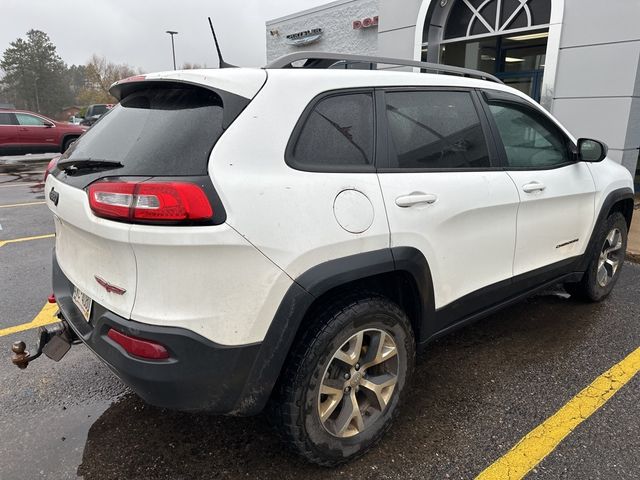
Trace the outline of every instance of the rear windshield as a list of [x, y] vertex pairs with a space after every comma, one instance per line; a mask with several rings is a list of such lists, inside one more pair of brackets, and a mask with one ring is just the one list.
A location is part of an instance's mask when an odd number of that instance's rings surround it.
[[106, 105], [97, 105], [92, 108], [92, 114], [95, 115], [100, 115], [106, 112], [108, 110], [107, 109]]
[[117, 175], [139, 175], [162, 176], [186, 175], [193, 176], [206, 174], [210, 152], [223, 131], [223, 107], [221, 98], [212, 91], [186, 85], [173, 85], [158, 87], [152, 87], [132, 93], [104, 115], [91, 129], [87, 131], [68, 153], [68, 159], [83, 159], [118, 161], [125, 166], [117, 170]]

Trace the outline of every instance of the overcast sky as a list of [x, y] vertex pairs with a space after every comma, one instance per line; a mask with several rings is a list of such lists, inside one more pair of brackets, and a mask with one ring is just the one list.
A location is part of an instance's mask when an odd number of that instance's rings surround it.
[[0, 0], [0, 54], [6, 49], [11, 41], [24, 36], [29, 29], [38, 29], [47, 33], [57, 47], [59, 54], [67, 64], [84, 64], [93, 53], [106, 57], [114, 63], [126, 63], [147, 72], [172, 69], [170, 36], [164, 32], [171, 29], [180, 33], [176, 36], [176, 60], [179, 67], [186, 62], [217, 66], [217, 59], [206, 17], [211, 15], [226, 61], [243, 66], [263, 66], [266, 60], [265, 45], [265, 21], [326, 3], [327, 0], [77, 0]]

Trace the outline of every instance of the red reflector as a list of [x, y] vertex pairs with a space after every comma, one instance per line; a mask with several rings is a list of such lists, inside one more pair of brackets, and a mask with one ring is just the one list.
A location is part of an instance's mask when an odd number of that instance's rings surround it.
[[56, 303], [56, 299], [55, 294], [52, 293], [48, 298], [48, 303]]
[[89, 187], [89, 199], [91, 208], [95, 215], [101, 217], [128, 221], [143, 220], [149, 222], [205, 220], [213, 217], [213, 211], [205, 192], [197, 184], [182, 182], [144, 182], [96, 182]]
[[166, 348], [158, 343], [130, 336], [113, 329], [108, 330], [108, 337], [110, 338], [121, 346], [131, 355], [147, 359], [159, 360], [169, 358], [169, 354]]

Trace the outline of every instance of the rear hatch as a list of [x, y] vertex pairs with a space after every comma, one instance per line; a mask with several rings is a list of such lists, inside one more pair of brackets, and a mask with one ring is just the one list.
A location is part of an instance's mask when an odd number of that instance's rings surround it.
[[[237, 69], [231, 73], [205, 71], [188, 73], [188, 82], [182, 72], [140, 77], [116, 85], [111, 89], [121, 102], [108, 112], [61, 157], [56, 166], [51, 166], [45, 188], [46, 201], [55, 218], [57, 262], [63, 272], [81, 293], [119, 315], [130, 319], [136, 296], [138, 271], [134, 246], [130, 240], [131, 227], [136, 224], [183, 227], [219, 225], [225, 221], [225, 213], [207, 172], [210, 154], [219, 138], [265, 83], [266, 73], [259, 70], [244, 70], [244, 75]], [[199, 204], [189, 210], [190, 198], [184, 199], [184, 192], [190, 195], [192, 189], [196, 203], [210, 204], [210, 215], [197, 213], [203, 210]], [[164, 208], [164, 197], [170, 201], [187, 202], [186, 215], [181, 205]]]

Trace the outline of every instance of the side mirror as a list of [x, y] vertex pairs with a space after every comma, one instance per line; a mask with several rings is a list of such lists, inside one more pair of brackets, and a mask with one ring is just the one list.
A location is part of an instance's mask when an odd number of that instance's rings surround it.
[[54, 124], [52, 123], [47, 122], [43, 125], [47, 128], [51, 128], [54, 127]]
[[580, 161], [596, 163], [600, 162], [606, 158], [608, 151], [608, 147], [605, 143], [592, 139], [582, 138], [578, 140], [578, 156]]

